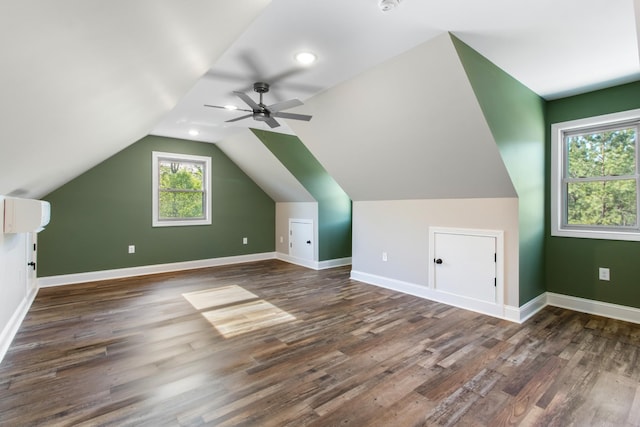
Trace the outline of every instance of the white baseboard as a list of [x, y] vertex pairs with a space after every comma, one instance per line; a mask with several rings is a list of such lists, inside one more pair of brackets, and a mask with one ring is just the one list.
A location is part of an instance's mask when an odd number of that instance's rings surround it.
[[400, 292], [439, 302], [503, 319], [512, 320], [507, 318], [505, 314], [505, 308], [500, 305], [448, 293], [437, 291], [424, 285], [420, 285], [362, 272], [351, 270], [351, 279]]
[[444, 293], [424, 286], [389, 278], [352, 270], [351, 279], [408, 294], [501, 318], [518, 323], [523, 323], [548, 305], [634, 323], [640, 324], [640, 308], [631, 307], [548, 292], [541, 294], [519, 307], [515, 307], [506, 305], [503, 307], [472, 299]]
[[350, 257], [344, 257], [346, 258], [341, 258], [329, 260], [322, 261], [318, 262], [318, 270], [328, 269], [331, 268], [343, 266], [347, 266], [352, 264], [352, 258]]
[[520, 319], [520, 310], [518, 307], [510, 306], [505, 305], [504, 310], [504, 319], [507, 320], [518, 323], [522, 323]]
[[342, 266], [351, 265], [351, 257], [342, 258], [322, 261], [318, 262], [319, 261], [309, 260], [294, 257], [284, 253], [276, 252], [276, 258], [283, 261], [293, 264], [316, 270], [320, 270]]
[[0, 362], [2, 361], [22, 323], [37, 294], [37, 289], [34, 289], [27, 295], [16, 309], [14, 313], [5, 327], [0, 333]]
[[640, 309], [632, 307], [592, 300], [571, 296], [547, 292], [546, 294], [547, 300], [547, 304], [554, 306], [582, 312], [640, 324]]
[[518, 308], [518, 318], [517, 322], [522, 323], [530, 318], [538, 312], [548, 305], [547, 293], [543, 293], [538, 296], [534, 298]]
[[181, 262], [116, 269], [82, 273], [42, 277], [38, 279], [38, 287], [48, 287], [103, 280], [114, 279], [184, 270], [203, 268], [226, 265], [273, 259], [276, 257], [274, 252], [225, 257]]

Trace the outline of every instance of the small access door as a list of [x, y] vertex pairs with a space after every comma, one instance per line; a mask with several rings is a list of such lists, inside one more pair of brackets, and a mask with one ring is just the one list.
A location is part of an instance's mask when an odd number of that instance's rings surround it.
[[28, 295], [37, 288], [37, 233], [33, 232], [28, 232], [26, 240], [27, 241], [26, 248], [26, 277], [27, 295]]
[[497, 292], [497, 270], [496, 266], [497, 256], [496, 237], [484, 235], [474, 235], [440, 232], [434, 232], [432, 237], [433, 241], [433, 282], [435, 290], [491, 303], [498, 303]]
[[289, 219], [289, 255], [296, 258], [314, 261], [313, 228], [313, 221], [305, 219]]

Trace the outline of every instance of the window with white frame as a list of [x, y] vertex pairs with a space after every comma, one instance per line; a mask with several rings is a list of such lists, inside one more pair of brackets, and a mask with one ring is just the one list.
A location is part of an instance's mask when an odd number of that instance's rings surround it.
[[211, 205], [210, 180], [211, 158], [209, 157], [160, 152], [153, 151], [152, 156], [152, 227], [169, 226], [207, 225], [211, 223]]
[[640, 109], [556, 124], [552, 126], [552, 157], [551, 216], [552, 235], [557, 236], [620, 240], [640, 240], [640, 226], [638, 221], [640, 182], [638, 162], [638, 133], [640, 125]]

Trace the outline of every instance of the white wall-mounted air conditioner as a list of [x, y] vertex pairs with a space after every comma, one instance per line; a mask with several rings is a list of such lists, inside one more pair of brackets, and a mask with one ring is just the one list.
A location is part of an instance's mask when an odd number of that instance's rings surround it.
[[45, 201], [29, 199], [13, 198], [8, 197], [4, 199], [4, 233], [41, 232], [50, 220], [50, 203]]

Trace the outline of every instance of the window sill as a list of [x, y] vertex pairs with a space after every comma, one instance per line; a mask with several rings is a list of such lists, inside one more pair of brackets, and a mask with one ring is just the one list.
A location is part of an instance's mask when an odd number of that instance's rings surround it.
[[192, 226], [211, 225], [211, 220], [206, 219], [202, 220], [186, 220], [164, 221], [153, 221], [152, 227], [163, 227], [186, 226]]
[[585, 238], [588, 239], [613, 240], [626, 241], [640, 241], [640, 231], [615, 231], [607, 230], [607, 231], [591, 230], [556, 229], [551, 232], [551, 236], [558, 237]]

